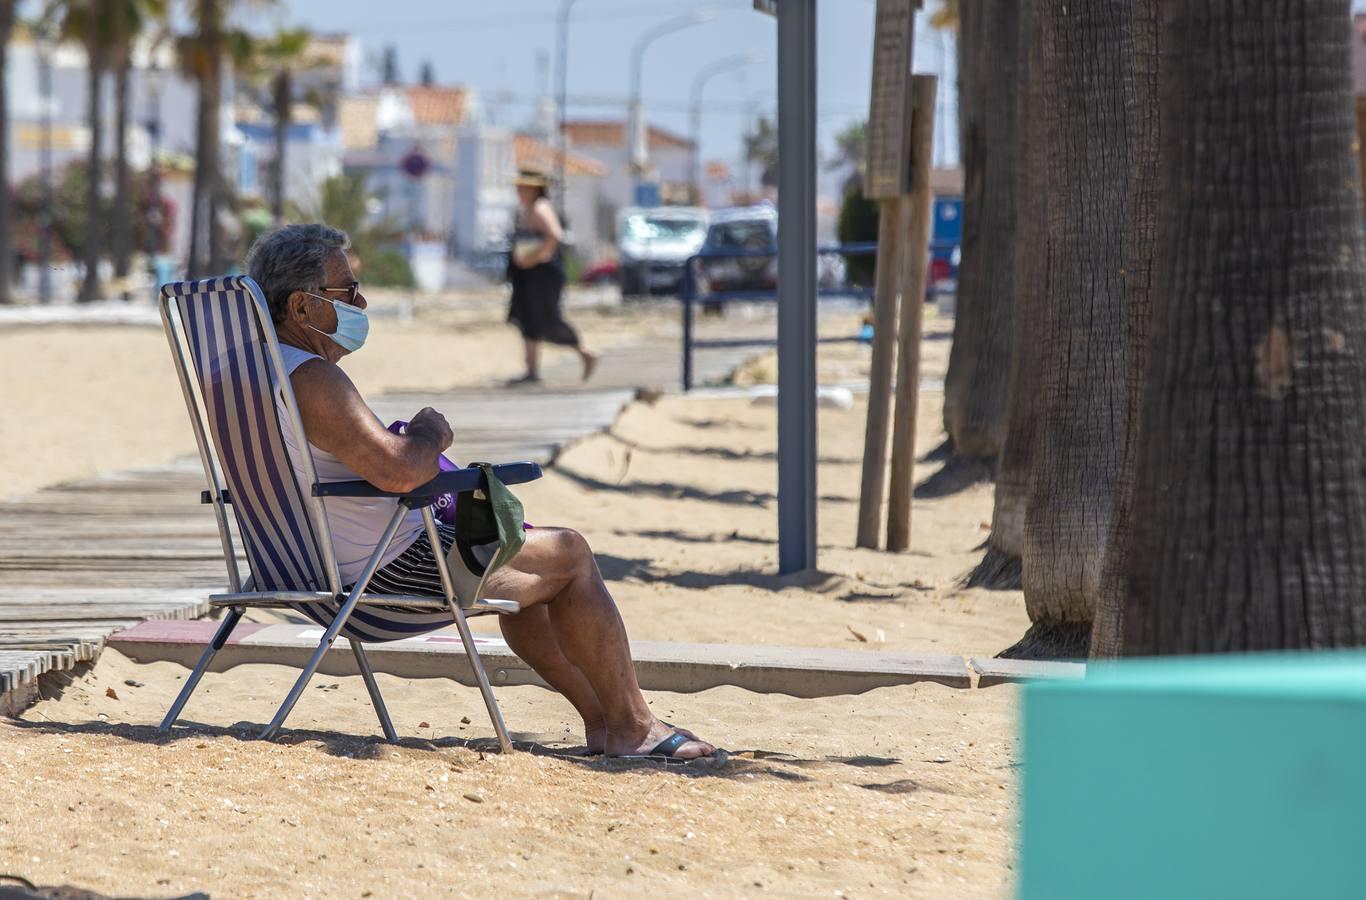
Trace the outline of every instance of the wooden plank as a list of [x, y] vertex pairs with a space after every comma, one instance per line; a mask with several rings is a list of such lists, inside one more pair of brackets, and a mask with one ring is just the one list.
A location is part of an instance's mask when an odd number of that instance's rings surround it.
[[980, 657], [972, 657], [969, 664], [978, 676], [978, 687], [985, 687], [1008, 683], [1016, 683], [1046, 679], [1076, 679], [1084, 677], [1086, 669], [1085, 663], [1004, 659]]
[[[761, 693], [780, 693], [801, 697], [818, 697], [861, 693], [880, 687], [928, 681], [959, 688], [970, 687], [968, 671], [961, 657], [801, 648], [633, 641], [632, 653], [642, 689], [693, 693], [728, 684]], [[441, 632], [367, 647], [374, 670], [409, 678], [453, 678], [466, 686], [476, 684], [458, 636]], [[244, 664], [263, 663], [301, 667], [316, 647], [323, 630], [315, 625], [259, 625], [243, 635], [235, 635], [213, 660], [215, 672]], [[173, 661], [192, 667], [217, 628], [216, 622], [146, 622], [110, 636], [108, 643], [138, 661]], [[501, 638], [482, 634], [476, 636], [479, 652], [494, 684], [544, 684], [533, 670], [512, 653]], [[356, 674], [353, 655], [341, 639], [325, 656], [320, 672], [335, 675]]]

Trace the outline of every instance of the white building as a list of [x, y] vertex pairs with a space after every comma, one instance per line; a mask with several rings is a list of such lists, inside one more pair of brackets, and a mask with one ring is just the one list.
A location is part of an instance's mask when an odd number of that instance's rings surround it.
[[[595, 160], [605, 168], [602, 195], [610, 213], [606, 219], [614, 222], [617, 209], [637, 205], [636, 190], [637, 178], [632, 166], [624, 122], [613, 120], [572, 120], [565, 123], [566, 147], [569, 152]], [[642, 182], [658, 186], [662, 203], [683, 204], [689, 203], [693, 148], [692, 141], [656, 126], [649, 126], [646, 130], [649, 162], [647, 170], [641, 177]]]

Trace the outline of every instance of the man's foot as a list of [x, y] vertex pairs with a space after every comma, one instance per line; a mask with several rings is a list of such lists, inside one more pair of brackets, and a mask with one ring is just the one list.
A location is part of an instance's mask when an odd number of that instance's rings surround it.
[[504, 384], [508, 387], [514, 387], [536, 385], [541, 384], [541, 377], [537, 374], [528, 373], [522, 376], [508, 380]]
[[604, 751], [608, 756], [636, 757], [655, 756], [687, 760], [696, 759], [713, 755], [718, 750], [715, 746], [699, 739], [686, 730], [674, 728], [655, 718], [654, 724], [642, 738], [634, 740], [609, 734]]
[[581, 351], [582, 364], [583, 366], [582, 379], [585, 383], [591, 378], [596, 369], [599, 358], [598, 355], [587, 351]]
[[[608, 732], [605, 724], [590, 725], [585, 722], [585, 732], [586, 744], [590, 754], [601, 754], [605, 752], [608, 738]], [[655, 720], [666, 729], [682, 734], [691, 741], [701, 741], [698, 737], [688, 729], [682, 728], [660, 720]]]

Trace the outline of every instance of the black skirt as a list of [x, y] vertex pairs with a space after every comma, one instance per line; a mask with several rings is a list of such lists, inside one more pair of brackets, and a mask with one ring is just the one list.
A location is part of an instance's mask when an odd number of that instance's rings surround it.
[[566, 322], [562, 313], [562, 295], [565, 282], [565, 275], [557, 253], [555, 259], [527, 269], [520, 268], [509, 262], [508, 273], [512, 288], [508, 320], [516, 325], [525, 339], [575, 347], [579, 346], [579, 337], [571, 325]]

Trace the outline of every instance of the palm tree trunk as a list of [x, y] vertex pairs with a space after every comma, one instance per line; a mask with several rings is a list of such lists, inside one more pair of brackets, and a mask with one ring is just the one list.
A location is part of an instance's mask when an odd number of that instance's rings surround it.
[[13, 245], [11, 224], [12, 208], [9, 189], [9, 121], [7, 71], [8, 44], [13, 29], [15, 0], [0, 0], [0, 304], [12, 303], [13, 263]]
[[1129, 13], [1132, 0], [1039, 0], [1037, 8], [1042, 61], [1045, 191], [1050, 199], [1046, 228], [1050, 237], [1043, 271], [1049, 314], [1041, 336], [1039, 443], [1025, 512], [1023, 584], [1031, 628], [1003, 657], [1086, 657], [1119, 472], [1126, 418], [1124, 327], [1127, 293], [1120, 262], [1125, 259], [1131, 163], [1135, 143], [1130, 98], [1134, 78]]
[[[119, 49], [120, 54], [116, 74], [115, 101], [116, 107], [115, 130], [115, 191], [111, 245], [114, 261], [116, 278], [126, 278], [130, 270], [132, 226], [133, 219], [130, 208], [129, 185], [129, 171], [127, 155], [127, 137], [129, 106], [129, 87], [131, 63], [129, 45], [125, 42]], [[125, 289], [124, 294], [125, 300], [129, 295]]]
[[1134, 155], [1129, 187], [1129, 218], [1123, 278], [1127, 286], [1127, 307], [1125, 315], [1125, 407], [1124, 436], [1112, 515], [1091, 637], [1090, 653], [1093, 658], [1110, 658], [1119, 654], [1122, 646], [1123, 618], [1133, 523], [1134, 483], [1142, 424], [1141, 415], [1150, 359], [1154, 249], [1160, 156], [1160, 30], [1157, 14], [1157, 0], [1133, 0], [1131, 39], [1134, 70]]
[[1018, 26], [1016, 119], [1019, 124], [1015, 180], [1016, 213], [1014, 226], [1017, 236], [1012, 269], [1013, 292], [1012, 335], [1007, 397], [1007, 429], [997, 468], [992, 527], [983, 559], [967, 578], [966, 586], [1008, 590], [1021, 589], [1025, 508], [1037, 447], [1037, 431], [1042, 329], [1048, 314], [1041, 263], [1048, 253], [1048, 231], [1039, 225], [1047, 218], [1047, 197], [1044, 191], [1043, 145], [1046, 131], [1042, 119], [1041, 53], [1037, 33], [1037, 0], [1020, 0]]
[[88, 155], [88, 178], [86, 200], [88, 218], [82, 256], [85, 269], [84, 277], [78, 298], [79, 302], [90, 302], [97, 299], [101, 291], [98, 269], [107, 231], [101, 200], [101, 154], [103, 137], [102, 100], [101, 92], [106, 61], [104, 48], [93, 38], [87, 41], [88, 63], [88, 125], [90, 133], [90, 143]]
[[221, 36], [215, 26], [211, 43], [210, 115], [206, 118], [206, 143], [203, 160], [207, 170], [207, 223], [208, 261], [210, 274], [222, 274], [225, 265], [220, 224], [220, 207], [225, 195], [221, 161], [221, 119], [220, 114], [222, 99], [222, 56], [223, 50]]
[[1291, 4], [1247, 4], [1238, 0], [1204, 0], [1163, 6], [1161, 93], [1162, 173], [1159, 191], [1152, 342], [1134, 497], [1134, 527], [1122, 650], [1126, 655], [1342, 647], [1366, 644], [1366, 369], [1366, 248], [1362, 239], [1360, 174], [1355, 155], [1347, 0], [1306, 0]]
[[210, 115], [210, 105], [205, 99], [205, 81], [201, 78], [199, 85], [199, 95], [196, 116], [196, 163], [192, 185], [189, 245], [187, 264], [187, 277], [194, 279], [205, 275], [204, 261], [207, 244], [205, 233], [207, 209], [207, 170], [205, 162], [205, 153], [208, 142], [206, 120]]
[[187, 267], [189, 277], [197, 278], [220, 273], [222, 256], [217, 225], [218, 205], [222, 189], [220, 181], [220, 123], [222, 55], [223, 50], [220, 25], [222, 13], [217, 0], [199, 0], [195, 14], [199, 29], [198, 38], [202, 55], [197, 76], [198, 100], [196, 131], [196, 164], [193, 184], [190, 245]]
[[275, 163], [272, 175], [272, 186], [271, 190], [273, 214], [276, 224], [282, 224], [285, 219], [286, 193], [286, 157], [289, 131], [292, 119], [292, 80], [288, 68], [282, 68], [276, 75], [274, 84], [275, 130], [274, 136], [275, 148]]
[[[944, 391], [944, 425], [957, 455], [934, 480], [943, 481], [945, 491], [993, 471], [1006, 436], [1016, 229], [1015, 187], [1017, 154], [1016, 107], [1019, 27], [1017, 3], [989, 7], [983, 0], [965, 0], [960, 9], [964, 114], [962, 126], [965, 185], [964, 232], [953, 340]], [[966, 478], [952, 476], [956, 468], [965, 469]]]

